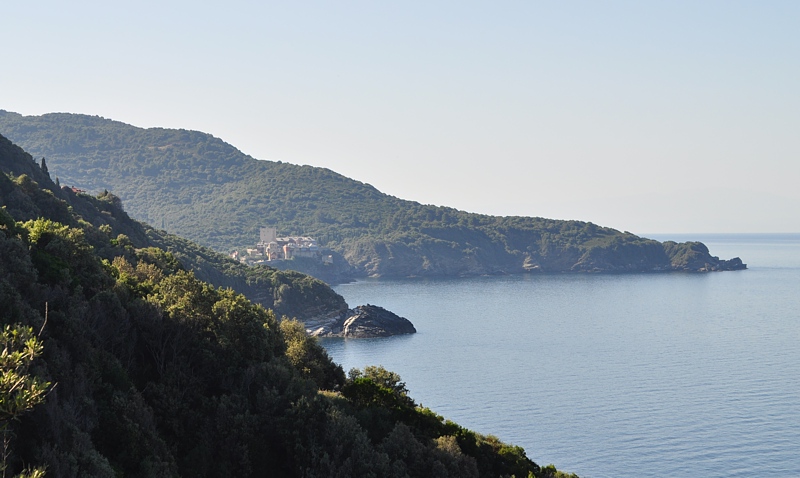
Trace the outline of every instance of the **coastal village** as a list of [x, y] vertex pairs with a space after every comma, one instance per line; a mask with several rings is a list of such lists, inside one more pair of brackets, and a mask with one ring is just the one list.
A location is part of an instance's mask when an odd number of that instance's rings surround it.
[[254, 248], [247, 248], [245, 255], [236, 250], [231, 254], [232, 258], [240, 262], [251, 265], [258, 264], [267, 264], [299, 258], [306, 258], [317, 261], [325, 266], [333, 263], [333, 255], [325, 254], [314, 238], [306, 236], [296, 236], [278, 237], [276, 227], [261, 227], [259, 241]]

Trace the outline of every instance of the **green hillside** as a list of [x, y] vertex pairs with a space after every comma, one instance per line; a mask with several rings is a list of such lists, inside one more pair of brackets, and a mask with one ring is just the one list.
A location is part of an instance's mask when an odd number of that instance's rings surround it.
[[[4, 345], [0, 366], [0, 429], [4, 442], [0, 465], [4, 476], [103, 477], [251, 477], [494, 477], [501, 476], [566, 477], [553, 467], [539, 468], [521, 449], [461, 427], [416, 404], [398, 375], [376, 366], [352, 371], [346, 376], [296, 320], [277, 321], [275, 314], [230, 289], [211, 286], [185, 267], [176, 255], [151, 245], [160, 240], [196, 255], [194, 264], [217, 259], [198, 247], [161, 234], [133, 221], [121, 210], [118, 198], [104, 191], [98, 198], [57, 188], [41, 164], [0, 136], [0, 340]], [[263, 269], [257, 277], [283, 276], [275, 297], [306, 302], [305, 288], [319, 288], [320, 281]]]
[[259, 227], [275, 226], [282, 235], [311, 235], [341, 255], [355, 276], [373, 275], [386, 277], [443, 276], [524, 272], [632, 272], [682, 270], [719, 270], [745, 268], [741, 261], [719, 261], [701, 243], [666, 244], [585, 222], [552, 220], [543, 218], [487, 216], [407, 201], [383, 194], [373, 187], [322, 168], [253, 159], [219, 139], [201, 132], [155, 128], [144, 129], [98, 117], [70, 114], [27, 116], [0, 111], [0, 132], [39, 158], [45, 157], [50, 170], [64, 183], [94, 192], [114, 190], [132, 216], [225, 253], [257, 243]]
[[0, 189], [4, 194], [0, 202], [17, 220], [31, 220], [44, 216], [73, 227], [87, 227], [86, 238], [102, 258], [110, 259], [118, 252], [116, 248], [106, 251], [109, 239], [127, 249], [157, 247], [172, 253], [184, 269], [193, 271], [198, 278], [220, 287], [230, 287], [267, 308], [273, 309], [277, 314], [304, 319], [343, 312], [347, 307], [345, 301], [326, 284], [309, 276], [290, 271], [281, 271], [266, 267], [246, 267], [217, 252], [131, 219], [123, 209], [121, 201], [114, 195], [105, 191], [98, 196], [76, 193], [57, 186], [54, 182], [30, 156], [0, 135], [0, 171], [12, 175], [22, 188], [30, 191], [28, 196], [19, 195], [8, 181]]

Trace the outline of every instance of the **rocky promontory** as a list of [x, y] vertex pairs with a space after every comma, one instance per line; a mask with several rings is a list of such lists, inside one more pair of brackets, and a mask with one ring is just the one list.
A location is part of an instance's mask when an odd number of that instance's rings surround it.
[[310, 335], [322, 337], [372, 338], [416, 333], [416, 329], [409, 320], [381, 307], [367, 304], [351, 309], [337, 317], [330, 317], [315, 321], [306, 322], [306, 328]]

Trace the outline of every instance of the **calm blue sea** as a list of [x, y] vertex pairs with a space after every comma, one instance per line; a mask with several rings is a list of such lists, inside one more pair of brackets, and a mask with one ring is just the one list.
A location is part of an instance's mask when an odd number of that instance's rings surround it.
[[746, 271], [700, 274], [580, 275], [522, 275], [451, 280], [364, 281], [335, 287], [352, 306], [369, 303], [383, 306], [411, 320], [419, 331], [416, 335], [362, 340], [327, 339], [322, 342], [335, 361], [347, 368], [381, 365], [400, 374], [415, 400], [459, 424], [525, 448], [529, 457], [541, 465], [552, 463], [583, 478], [628, 477], [800, 477], [800, 235], [652, 235], [658, 240], [703, 240], [714, 254], [724, 258], [739, 256], [750, 266]]

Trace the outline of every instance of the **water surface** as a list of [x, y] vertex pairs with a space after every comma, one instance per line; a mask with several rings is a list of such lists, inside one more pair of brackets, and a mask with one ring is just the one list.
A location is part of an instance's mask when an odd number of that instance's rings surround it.
[[740, 256], [751, 268], [746, 271], [700, 274], [574, 275], [522, 275], [449, 280], [365, 281], [335, 287], [350, 304], [379, 304], [411, 320], [419, 331], [416, 335], [362, 340], [327, 339], [322, 342], [334, 359], [346, 368], [375, 364], [400, 373], [416, 401], [469, 428], [524, 447], [531, 458], [541, 464], [553, 463], [584, 478], [627, 476], [783, 477], [800, 475], [800, 281], [800, 235], [655, 236], [659, 240], [703, 239], [713, 254], [725, 258]]

